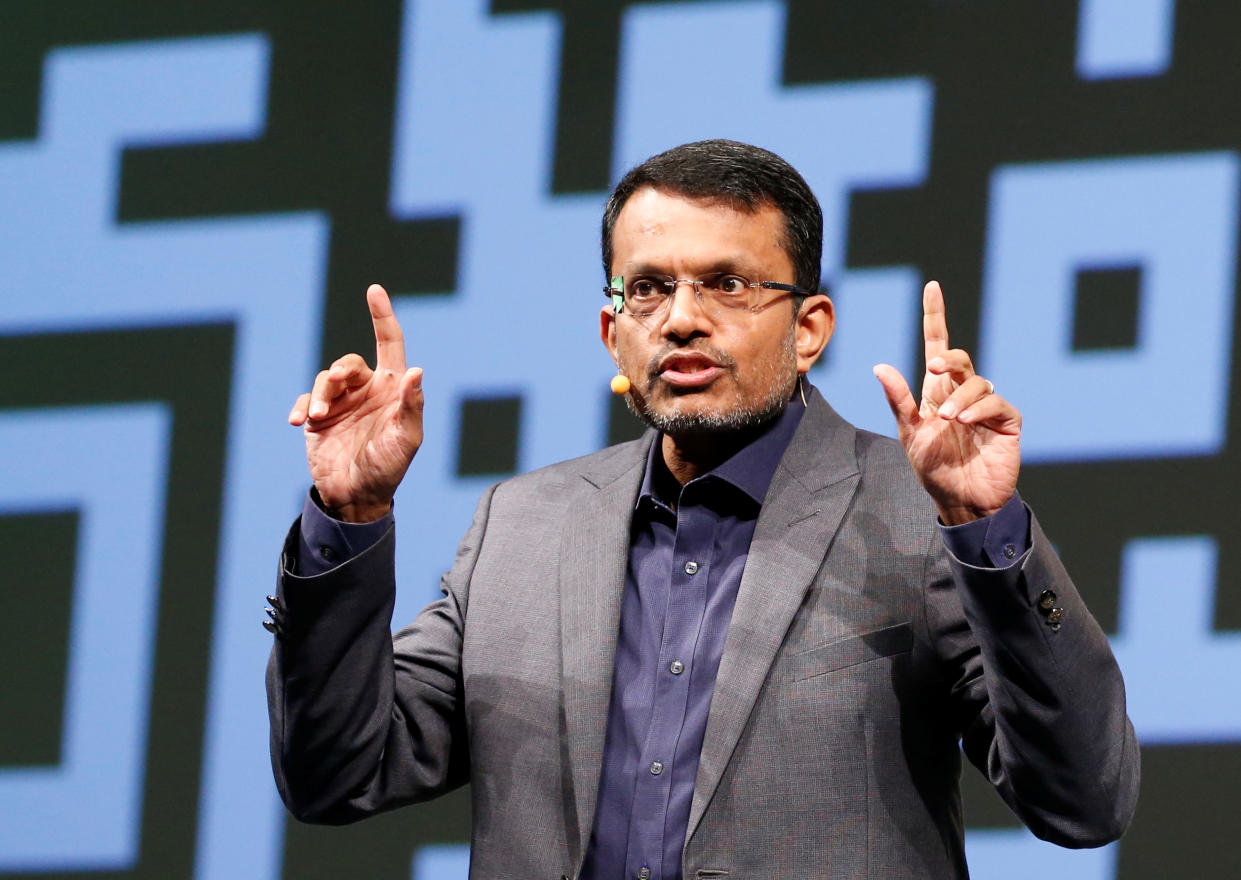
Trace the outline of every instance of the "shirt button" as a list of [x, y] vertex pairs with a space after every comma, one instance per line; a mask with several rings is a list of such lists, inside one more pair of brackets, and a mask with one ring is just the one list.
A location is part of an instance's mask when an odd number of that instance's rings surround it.
[[1003, 554], [1008, 559], [1013, 559], [1017, 554], [1016, 547], [1012, 544], [1005, 544], [1003, 548]]
[[322, 559], [326, 561], [332, 561], [336, 558], [336, 554], [332, 547], [323, 544], [319, 549], [319, 553]]
[[651, 873], [650, 869], [646, 866], [642, 866], [638, 871], [637, 876], [640, 880], [649, 880]]
[[650, 766], [650, 774], [657, 776], [663, 773], [664, 767], [663, 763], [659, 761], [655, 761]]
[[668, 670], [674, 675], [678, 675], [682, 673], [684, 669], [684, 665], [681, 661], [677, 660], [671, 663]]
[[684, 570], [687, 575], [694, 575], [699, 569], [698, 563], [694, 561], [689, 561], [685, 563]]

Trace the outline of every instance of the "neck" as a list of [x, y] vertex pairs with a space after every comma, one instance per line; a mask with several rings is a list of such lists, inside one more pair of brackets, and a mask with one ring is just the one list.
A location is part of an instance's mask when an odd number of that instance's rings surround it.
[[681, 486], [717, 467], [750, 442], [769, 425], [728, 432], [680, 436], [662, 435], [662, 453], [664, 462], [672, 475]]

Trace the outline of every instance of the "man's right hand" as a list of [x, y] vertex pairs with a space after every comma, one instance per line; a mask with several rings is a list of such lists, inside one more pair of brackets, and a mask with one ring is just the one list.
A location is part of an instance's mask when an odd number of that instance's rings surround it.
[[394, 493], [423, 439], [422, 417], [423, 401], [421, 368], [406, 368], [403, 335], [384, 288], [375, 283], [365, 292], [376, 339], [376, 367], [373, 371], [359, 354], [348, 354], [317, 375], [310, 393], [299, 396], [288, 417], [291, 425], [304, 427], [308, 462], [313, 482], [326, 509], [335, 517], [347, 522], [371, 522], [389, 513]]

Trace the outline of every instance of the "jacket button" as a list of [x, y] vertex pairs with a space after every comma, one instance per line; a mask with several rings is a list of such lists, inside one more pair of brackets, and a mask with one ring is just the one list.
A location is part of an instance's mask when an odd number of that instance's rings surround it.
[[1049, 590], [1045, 590], [1041, 592], [1038, 602], [1039, 608], [1044, 612], [1050, 611], [1054, 608], [1058, 597], [1054, 591]]
[[1061, 624], [1064, 614], [1064, 609], [1061, 607], [1054, 607], [1047, 614], [1047, 623], [1054, 626]]

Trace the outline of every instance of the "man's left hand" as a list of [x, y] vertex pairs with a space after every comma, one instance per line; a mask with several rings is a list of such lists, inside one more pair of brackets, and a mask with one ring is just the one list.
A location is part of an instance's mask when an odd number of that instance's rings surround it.
[[931, 280], [924, 288], [923, 296], [926, 373], [923, 380], [921, 405], [916, 404], [906, 381], [897, 369], [884, 363], [874, 368], [897, 422], [898, 436], [918, 477], [936, 503], [942, 522], [952, 526], [994, 514], [1015, 492], [1020, 463], [1020, 412], [995, 392], [992, 383], [977, 374], [967, 351], [949, 348], [944, 299], [939, 283]]

